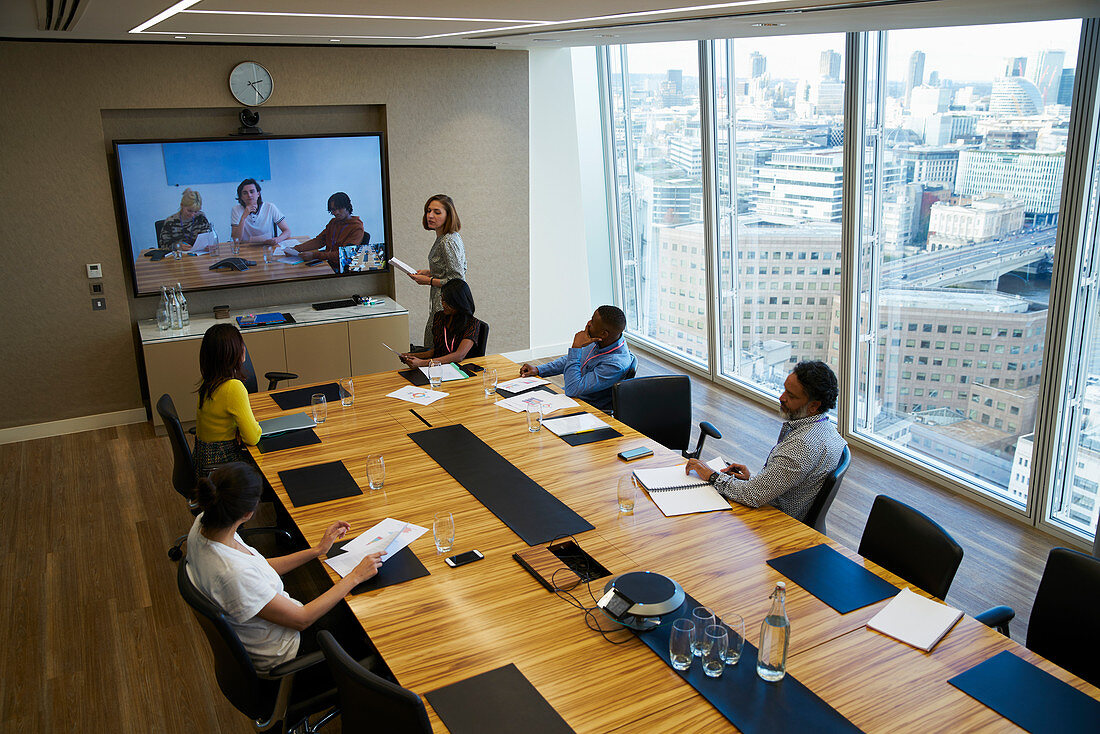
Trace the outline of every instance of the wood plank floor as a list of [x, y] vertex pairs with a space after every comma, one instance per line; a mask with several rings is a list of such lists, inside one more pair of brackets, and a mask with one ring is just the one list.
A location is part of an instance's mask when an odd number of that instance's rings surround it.
[[[167, 438], [156, 437], [148, 423], [0, 446], [0, 597], [5, 601], [0, 609], [0, 731], [252, 732], [252, 726], [218, 692], [206, 641], [175, 589], [175, 564], [168, 560], [165, 549], [190, 525], [190, 515], [170, 487], [171, 453]], [[919, 477], [856, 451], [844, 485], [829, 515], [829, 536], [855, 549], [874, 495], [885, 491], [935, 517], [965, 547], [966, 555], [947, 601], [971, 613], [1001, 602], [1017, 608], [1012, 637], [1023, 641], [1030, 607], [1047, 553], [1057, 540], [993, 513], [968, 500], [924, 484]], [[711, 420], [727, 437], [707, 446], [757, 469], [777, 436], [779, 415], [694, 377], [695, 420]], [[642, 356], [639, 375], [667, 373], [676, 369]]]

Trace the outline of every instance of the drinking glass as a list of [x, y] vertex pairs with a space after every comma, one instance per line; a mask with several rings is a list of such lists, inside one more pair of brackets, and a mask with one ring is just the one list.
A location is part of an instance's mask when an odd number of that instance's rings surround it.
[[384, 459], [382, 454], [372, 454], [367, 456], [367, 468], [369, 487], [372, 490], [382, 489], [384, 484], [385, 476], [385, 468]]
[[681, 618], [674, 621], [670, 638], [670, 661], [674, 669], [683, 671], [690, 668], [692, 660], [692, 640], [695, 635], [695, 624], [691, 619]]
[[483, 388], [486, 396], [495, 394], [498, 382], [498, 373], [496, 369], [492, 369], [486, 368], [482, 373]]
[[730, 614], [723, 620], [728, 629], [728, 643], [724, 651], [722, 651], [722, 660], [728, 665], [733, 665], [737, 664], [741, 656], [744, 643], [744, 620], [739, 614]]
[[454, 545], [455, 533], [455, 529], [453, 517], [450, 512], [438, 512], [434, 514], [433, 527], [433, 536], [436, 548], [438, 553], [445, 553], [451, 551]]
[[636, 489], [636, 480], [632, 472], [628, 472], [619, 478], [618, 485], [617, 495], [619, 511], [622, 513], [632, 513], [635, 505]]
[[704, 629], [703, 636], [706, 648], [702, 658], [704, 673], [709, 677], [721, 677], [726, 663], [721, 653], [728, 647], [728, 635], [725, 627], [720, 625], [709, 625]]
[[340, 379], [339, 384], [342, 406], [349, 407], [353, 405], [354, 399], [354, 383], [352, 378]]
[[541, 402], [536, 399], [526, 403], [526, 407], [527, 425], [529, 432], [537, 432], [541, 431], [543, 415], [542, 411], [543, 407]]
[[327, 401], [324, 394], [318, 393], [311, 396], [312, 415], [315, 423], [319, 425], [325, 422], [327, 415]]
[[696, 634], [694, 635], [691, 646], [691, 650], [694, 656], [702, 657], [706, 651], [706, 641], [703, 633], [706, 627], [714, 625], [715, 619], [713, 613], [709, 608], [703, 607], [696, 607], [692, 613], [692, 619], [695, 625]]
[[431, 389], [436, 390], [440, 388], [442, 381], [442, 364], [436, 360], [430, 360], [428, 367], [428, 375]]
[[239, 239], [233, 238], [231, 245], [231, 251], [234, 256], [239, 255], [240, 249], [241, 244]]
[[269, 263], [274, 261], [274, 246], [266, 245], [263, 248], [263, 259], [264, 263]]

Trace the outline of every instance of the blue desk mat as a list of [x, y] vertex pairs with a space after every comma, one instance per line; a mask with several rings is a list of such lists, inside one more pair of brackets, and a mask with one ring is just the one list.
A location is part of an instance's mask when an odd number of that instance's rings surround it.
[[[757, 673], [757, 648], [746, 640], [738, 664], [726, 666], [722, 675], [717, 678], [706, 677], [699, 658], [694, 658], [688, 671], [675, 671], [744, 734], [773, 734], [777, 732], [812, 732], [816, 734], [836, 734], [862, 731], [791, 675], [789, 670], [783, 679], [774, 683], [765, 682]], [[692, 609], [703, 605], [687, 594], [684, 604], [677, 610], [661, 617], [661, 623], [655, 628], [635, 634], [671, 668], [669, 647], [672, 625], [677, 618], [690, 617]], [[842, 664], [836, 674], [843, 675]]]
[[500, 455], [463, 425], [457, 424], [407, 434], [411, 439], [468, 491], [530, 546], [552, 541], [558, 538], [591, 530], [594, 526]]
[[841, 614], [847, 613], [894, 596], [900, 591], [897, 587], [823, 543], [807, 549], [769, 560], [767, 564]]
[[948, 680], [949, 683], [1020, 727], [1034, 734], [1065, 734], [1069, 732], [1097, 731], [1100, 727], [1100, 702], [1008, 651], [1004, 651]]

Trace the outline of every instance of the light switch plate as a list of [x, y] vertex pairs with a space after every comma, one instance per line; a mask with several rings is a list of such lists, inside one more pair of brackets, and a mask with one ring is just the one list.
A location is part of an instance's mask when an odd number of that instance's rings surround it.
[[87, 270], [88, 278], [93, 279], [102, 277], [102, 268], [100, 263], [92, 263], [86, 265]]
[[96, 296], [103, 295], [104, 291], [102, 282], [92, 282], [89, 286], [91, 295]]
[[97, 311], [100, 310], [106, 310], [106, 298], [92, 298], [92, 309]]

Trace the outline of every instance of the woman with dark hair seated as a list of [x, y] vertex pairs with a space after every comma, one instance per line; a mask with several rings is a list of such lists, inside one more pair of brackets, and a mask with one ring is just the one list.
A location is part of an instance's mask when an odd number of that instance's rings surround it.
[[[206, 597], [223, 611], [258, 671], [265, 672], [307, 650], [315, 649], [315, 629], [302, 640], [300, 633], [311, 626], [332, 629], [336, 620], [331, 615], [322, 620], [358, 584], [374, 576], [381, 565], [380, 554], [369, 555], [346, 576], [314, 600], [304, 605], [291, 597], [285, 590], [281, 576], [305, 563], [328, 553], [334, 541], [343, 537], [350, 527], [346, 522], [333, 523], [315, 547], [281, 557], [266, 559], [241, 539], [237, 532], [241, 525], [253, 516], [262, 491], [262, 480], [256, 469], [246, 463], [236, 462], [221, 467], [199, 481], [196, 492], [198, 504], [204, 510], [195, 520], [188, 536], [187, 564], [190, 579]], [[347, 638], [346, 628], [341, 636]]]
[[246, 357], [245, 343], [239, 330], [231, 324], [216, 324], [205, 331], [199, 353], [200, 371], [202, 380], [198, 389], [198, 401], [194, 458], [197, 478], [201, 478], [220, 465], [235, 461], [252, 461], [244, 444], [255, 445], [260, 438], [261, 429], [252, 411], [243, 379], [242, 367]]
[[412, 367], [426, 366], [433, 359], [441, 363], [458, 362], [464, 359], [477, 342], [481, 323], [474, 317], [475, 305], [469, 286], [464, 280], [454, 279], [446, 282], [441, 289], [442, 309], [433, 316], [431, 332], [433, 340], [431, 347], [421, 352], [412, 352], [399, 355], [402, 361]]

